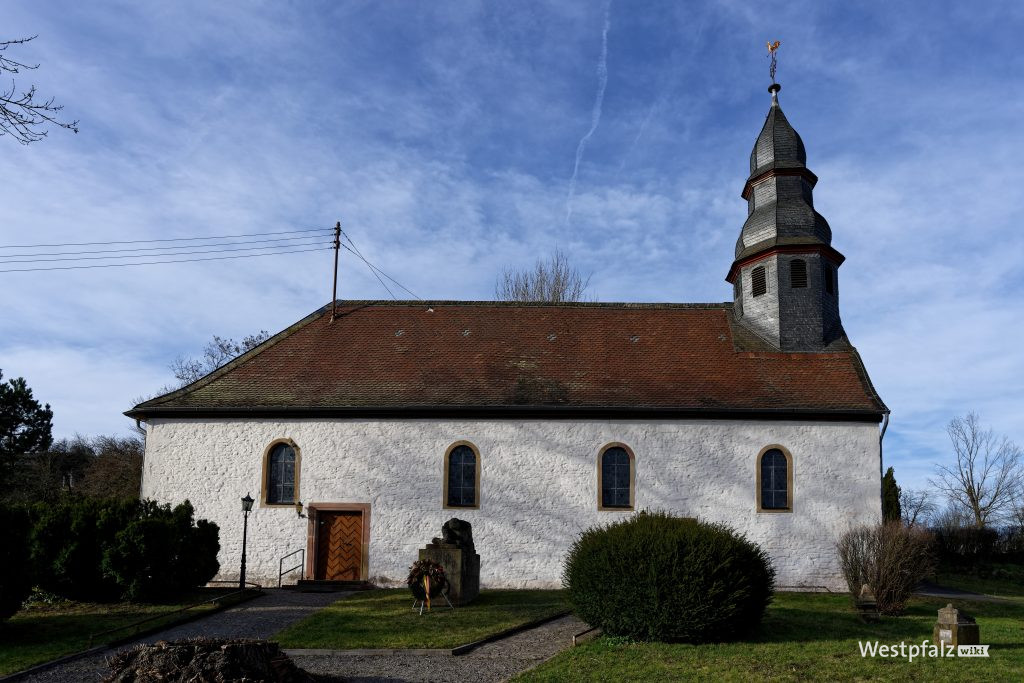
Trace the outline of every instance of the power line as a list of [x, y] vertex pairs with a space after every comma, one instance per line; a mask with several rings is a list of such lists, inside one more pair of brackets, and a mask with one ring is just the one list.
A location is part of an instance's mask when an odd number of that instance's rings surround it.
[[386, 278], [402, 289], [407, 292], [415, 298], [421, 300], [424, 300], [392, 277], [347, 246], [342, 243], [341, 247], [354, 254], [358, 258], [359, 258], [368, 266], [373, 270], [378, 272]]
[[0, 270], [0, 273], [62, 270], [124, 267], [144, 265], [153, 265], [169, 263], [180, 263], [250, 258], [264, 256], [290, 254], [324, 250], [324, 247], [316, 247], [311, 249], [306, 249], [265, 253], [190, 259], [144, 262], [87, 265], [81, 266], [63, 266], [39, 268], [12, 269]]
[[134, 244], [186, 241], [195, 241], [238, 238], [243, 237], [254, 237], [293, 234], [315, 232], [330, 232], [330, 228], [317, 228], [261, 233], [254, 233], [200, 237], [170, 238], [143, 240], [95, 242], [16, 245], [0, 245], [0, 249], [13, 249], [47, 247], [92, 246], [105, 245]]
[[[312, 246], [313, 243], [301, 245], [278, 245], [258, 247], [246, 247], [234, 249], [221, 249], [168, 252], [156, 254], [133, 254], [109, 256], [70, 256], [66, 258], [31, 259], [17, 259], [0, 261], [0, 266], [15, 263], [47, 263], [69, 261], [128, 259], [201, 254], [207, 254], [278, 249], [283, 246]], [[10, 256], [0, 256], [3, 259], [10, 259], [14, 256], [22, 255], [12, 255]], [[189, 245], [193, 246], [208, 246], [206, 245]]]
[[[156, 252], [189, 247], [208, 247], [233, 246], [252, 244], [260, 244], [322, 239], [321, 235], [305, 235], [297, 237], [278, 238], [269, 240], [247, 240], [217, 243], [189, 245], [175, 245], [155, 247], [133, 247], [125, 249], [108, 249], [77, 251], [41, 252], [10, 254], [0, 254], [0, 259], [18, 257], [41, 256], [61, 256], [108, 253], [137, 252]], [[280, 245], [284, 247], [293, 245]]]
[[354, 250], [356, 255], [366, 263], [371, 272], [384, 288], [391, 295], [392, 299], [397, 300], [397, 298], [392, 291], [372, 267], [371, 269], [368, 263], [356, 246], [348, 234], [341, 230], [340, 230]]

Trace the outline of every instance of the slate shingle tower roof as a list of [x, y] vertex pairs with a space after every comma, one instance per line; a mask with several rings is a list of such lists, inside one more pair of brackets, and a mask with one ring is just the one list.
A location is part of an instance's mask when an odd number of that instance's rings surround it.
[[806, 152], [803, 142], [784, 114], [778, 100], [779, 85], [775, 84], [770, 88], [772, 101], [765, 123], [750, 155], [750, 173], [741, 195], [748, 201], [748, 216], [736, 245], [735, 254], [736, 262], [776, 246], [793, 245], [815, 245], [830, 246], [832, 238], [831, 230], [826, 220], [814, 210], [812, 190], [818, 179], [806, 166]]

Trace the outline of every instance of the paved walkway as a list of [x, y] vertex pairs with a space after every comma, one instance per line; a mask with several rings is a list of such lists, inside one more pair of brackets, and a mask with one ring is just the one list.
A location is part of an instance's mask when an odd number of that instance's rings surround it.
[[107, 674], [106, 659], [118, 650], [131, 648], [138, 644], [200, 636], [232, 638], [268, 638], [283, 628], [334, 602], [348, 594], [344, 592], [332, 593], [304, 593], [290, 590], [266, 589], [264, 595], [209, 616], [156, 633], [129, 644], [119, 646], [86, 658], [76, 660], [22, 679], [34, 683], [63, 683], [97, 681]]
[[480, 647], [463, 656], [453, 656], [444, 654], [358, 655], [289, 655], [299, 667], [309, 672], [343, 680], [347, 683], [414, 682], [427, 681], [441, 683], [488, 683], [505, 681], [519, 673], [537, 665], [572, 645], [572, 636], [585, 630], [586, 626], [574, 616], [567, 616], [538, 627]]
[[927, 581], [921, 583], [917, 588], [914, 594], [920, 596], [946, 598], [952, 600], [967, 600], [991, 602], [1005, 602], [1005, 598], [941, 586]]

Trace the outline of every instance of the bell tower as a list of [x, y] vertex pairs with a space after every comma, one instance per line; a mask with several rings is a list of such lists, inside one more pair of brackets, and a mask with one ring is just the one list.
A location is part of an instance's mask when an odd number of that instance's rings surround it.
[[783, 113], [778, 100], [781, 85], [774, 83], [770, 86], [771, 106], [750, 156], [750, 173], [741, 194], [748, 204], [748, 214], [735, 248], [735, 258], [727, 278], [734, 288], [734, 313], [736, 320], [782, 351], [803, 352], [821, 351], [844, 335], [839, 313], [838, 269], [845, 258], [831, 246], [831, 230], [826, 220], [814, 210], [812, 192], [818, 178], [807, 168], [804, 144]]

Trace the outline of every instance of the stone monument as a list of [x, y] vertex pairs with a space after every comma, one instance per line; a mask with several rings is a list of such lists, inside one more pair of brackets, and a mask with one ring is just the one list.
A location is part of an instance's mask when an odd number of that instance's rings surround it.
[[478, 596], [479, 590], [480, 556], [476, 554], [472, 536], [472, 528], [470, 523], [453, 517], [443, 525], [441, 538], [436, 537], [424, 548], [419, 550], [419, 559], [437, 562], [444, 568], [449, 584], [449, 598], [453, 604], [460, 605], [469, 603]]
[[938, 619], [933, 631], [934, 642], [949, 646], [970, 645], [978, 645], [980, 641], [980, 635], [978, 625], [974, 619], [962, 611], [955, 608], [948, 603], [946, 607], [938, 610]]

